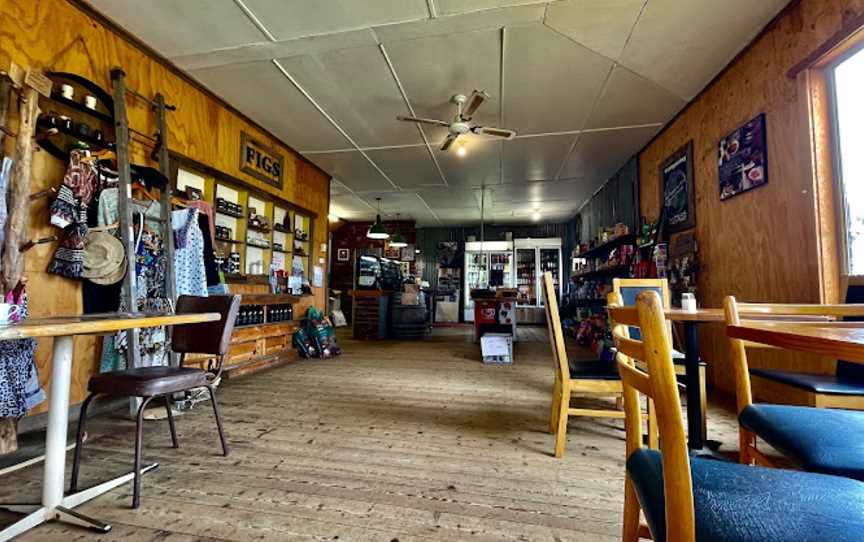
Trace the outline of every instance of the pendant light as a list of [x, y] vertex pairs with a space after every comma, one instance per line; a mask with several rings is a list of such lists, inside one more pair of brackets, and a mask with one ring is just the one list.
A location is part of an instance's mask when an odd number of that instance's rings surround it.
[[399, 223], [400, 213], [396, 213], [396, 232], [393, 236], [391, 242], [388, 244], [392, 247], [397, 248], [402, 248], [407, 246], [407, 242], [405, 238], [402, 234], [399, 228]]
[[389, 239], [390, 236], [387, 232], [381, 220], [380, 211], [380, 205], [381, 197], [376, 198], [378, 211], [375, 222], [369, 229], [367, 233], [367, 239], [384, 240]]

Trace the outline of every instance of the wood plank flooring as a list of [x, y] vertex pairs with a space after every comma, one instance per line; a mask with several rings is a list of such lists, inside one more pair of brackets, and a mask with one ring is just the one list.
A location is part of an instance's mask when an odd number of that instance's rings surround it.
[[[114, 531], [98, 539], [137, 541], [247, 540], [506, 541], [611, 541], [620, 539], [624, 448], [622, 421], [581, 419], [571, 421], [566, 454], [560, 461], [552, 458], [553, 437], [546, 432], [552, 374], [545, 328], [525, 328], [516, 349], [515, 366], [484, 366], [466, 328], [444, 328], [421, 342], [353, 342], [341, 333], [344, 355], [336, 359], [303, 361], [224, 384], [218, 392], [232, 454], [221, 458], [210, 404], [203, 403], [177, 419], [181, 448], [172, 450], [166, 421], [146, 422], [144, 462], [159, 461], [160, 467], [144, 477], [141, 509], [130, 510], [131, 487], [121, 487], [79, 508], [81, 512], [114, 524]], [[131, 469], [134, 424], [118, 415], [94, 418], [82, 465], [82, 485], [93, 484]], [[0, 501], [39, 500], [41, 465], [0, 478]], [[89, 531], [51, 523], [21, 537], [21, 541], [97, 540]], [[709, 418], [710, 437], [723, 441], [726, 451], [737, 446], [732, 415], [715, 407]]]

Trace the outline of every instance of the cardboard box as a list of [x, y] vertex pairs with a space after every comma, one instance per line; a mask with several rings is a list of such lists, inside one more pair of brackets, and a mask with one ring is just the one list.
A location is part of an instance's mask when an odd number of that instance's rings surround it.
[[481, 338], [481, 351], [483, 363], [488, 364], [513, 364], [513, 348], [512, 337], [510, 334], [496, 333], [486, 333]]

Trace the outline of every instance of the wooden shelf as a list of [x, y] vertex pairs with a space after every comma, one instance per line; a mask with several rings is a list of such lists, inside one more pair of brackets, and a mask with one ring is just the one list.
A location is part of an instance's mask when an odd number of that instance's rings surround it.
[[237, 244], [242, 245], [247, 243], [243, 242], [245, 241], [223, 239], [217, 238], [214, 240], [217, 242], [229, 243], [232, 244]]
[[625, 234], [617, 237], [602, 244], [585, 251], [575, 257], [578, 259], [590, 259], [606, 255], [613, 249], [626, 244], [635, 244], [636, 239], [636, 235], [632, 234]]
[[56, 93], [52, 93], [50, 97], [51, 100], [69, 107], [89, 116], [99, 120], [99, 121], [113, 125], [114, 121], [113, 115], [110, 115], [96, 110], [90, 109], [77, 101], [63, 97], [62, 94]]
[[574, 280], [585, 280], [598, 277], [613, 276], [625, 272], [629, 272], [631, 266], [627, 265], [621, 265], [613, 267], [598, 269], [597, 270], [585, 272], [573, 275], [570, 279]]
[[215, 210], [214, 208], [214, 212], [217, 214], [234, 218], [239, 219], [245, 218], [242, 212], [237, 214], [224, 211], [220, 210]]
[[282, 304], [294, 304], [300, 302], [300, 297], [298, 296], [287, 294], [243, 294], [241, 300], [241, 304], [246, 305], [259, 305]]

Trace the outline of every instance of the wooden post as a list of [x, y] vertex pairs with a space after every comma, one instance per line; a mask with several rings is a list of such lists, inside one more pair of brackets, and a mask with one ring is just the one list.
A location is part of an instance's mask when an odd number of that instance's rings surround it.
[[6, 235], [2, 266], [2, 277], [3, 293], [13, 289], [19, 282], [24, 272], [24, 259], [20, 249], [28, 236], [28, 227], [30, 200], [31, 171], [35, 126], [38, 109], [38, 94], [35, 89], [25, 86], [20, 99], [19, 127], [16, 141], [14, 162], [11, 173], [8, 200], [9, 213], [6, 228]]

